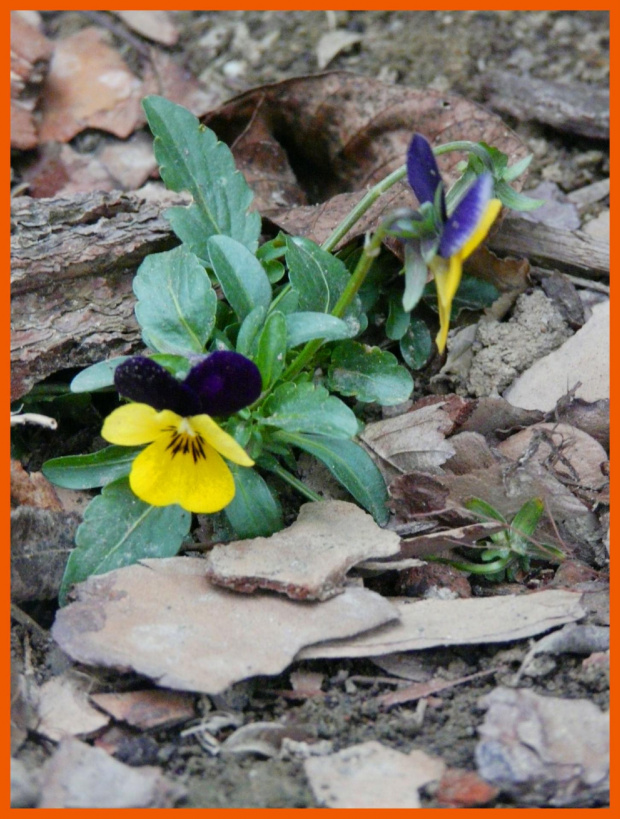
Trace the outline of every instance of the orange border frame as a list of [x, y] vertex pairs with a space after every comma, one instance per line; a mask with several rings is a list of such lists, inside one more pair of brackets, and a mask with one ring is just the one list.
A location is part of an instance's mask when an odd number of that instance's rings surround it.
[[[472, 7], [461, 0], [453, 0], [449, 2], [437, 2], [431, 6], [425, 5], [412, 8], [412, 3], [394, 2], [389, 5], [389, 10], [409, 10], [413, 11], [424, 10], [468, 10]], [[329, 4], [307, 3], [302, 6], [304, 10], [316, 10], [337, 9], [350, 10], [352, 5], [355, 10], [385, 10], [386, 6], [376, 0], [372, 2], [360, 2], [353, 4], [346, 4], [338, 2], [333, 2]], [[214, 809], [209, 812], [229, 819], [237, 813], [244, 814], [249, 810], [256, 814], [284, 817], [300, 814], [300, 810], [288, 809]], [[517, 9], [522, 11], [541, 10], [559, 10], [564, 11], [583, 10], [583, 3], [567, 2], [529, 2], [522, 8]], [[265, 3], [245, 2], [242, 10], [290, 10], [291, 2], [284, 3], [276, 2]], [[1, 302], [6, 305], [6, 320], [0, 326], [6, 328], [4, 332], [7, 338], [7, 348], [10, 347], [10, 286], [7, 282], [6, 298]], [[515, 10], [515, 4], [497, 4], [483, 0], [475, 5], [475, 9], [496, 11], [507, 10]], [[593, 3], [588, 10], [606, 10], [610, 12], [610, 27], [613, 31], [617, 19], [620, 15], [620, 11], [610, 10], [611, 2], [606, 3]], [[100, 9], [101, 7], [86, 0], [86, 2], [70, 2], [62, 4], [62, 10], [91, 8]], [[10, 636], [7, 636], [5, 645], [6, 669], [4, 676], [7, 705], [9, 699], [8, 695]], [[113, 811], [114, 816], [133, 816], [138, 813], [151, 816], [152, 811], [148, 809], [122, 809]], [[10, 11], [8, 9], [2, 36], [5, 41], [8, 64], [10, 52], [10, 28], [8, 16]], [[563, 815], [575, 816], [582, 813], [591, 813], [590, 809], [584, 809], [578, 810], [560, 809], [554, 811], [554, 816]], [[5, 384], [10, 385], [10, 363], [8, 355], [3, 366], [3, 376]], [[54, 3], [40, 3], [35, 4], [36, 10], [58, 10], [58, 5]], [[8, 433], [2, 440], [6, 456], [3, 462], [8, 464], [10, 448]], [[4, 224], [8, 226], [10, 222], [10, 202], [8, 196], [4, 206], [5, 212]], [[227, 10], [231, 9], [231, 3], [213, 3], [210, 10]], [[122, 9], [134, 9], [139, 6], [130, 3], [116, 4], [111, 10]], [[10, 189], [10, 174], [8, 166], [2, 174], [5, 181], [5, 192]], [[194, 6], [186, 2], [180, 2], [175, 4], [175, 9], [182, 9], [193, 10]], [[9, 750], [9, 720], [4, 731], [4, 747]], [[7, 793], [3, 803], [8, 807], [9, 803], [9, 783], [8, 776], [5, 780], [6, 787], [1, 789]], [[382, 814], [403, 815], [395, 810], [383, 809], [378, 811], [372, 811], [373, 814]], [[156, 809], [159, 814], [166, 813], [177, 817], [176, 809]], [[303, 815], [324, 813], [325, 809], [311, 809], [303, 811]], [[75, 810], [68, 812], [70, 816], [89, 813], [91, 810]], [[9, 108], [9, 91], [7, 83], [5, 94], [7, 117]], [[10, 509], [10, 495], [9, 480], [7, 476], [7, 505]], [[612, 101], [611, 111], [612, 117], [612, 123], [616, 120], [615, 111], [615, 106]], [[480, 809], [461, 809], [470, 814], [477, 813]], [[612, 55], [612, 92], [615, 73], [613, 64], [614, 60]], [[9, 597], [8, 588], [10, 574], [7, 570], [7, 598]], [[20, 816], [34, 811], [21, 809]], [[535, 814], [544, 809], [530, 810], [529, 815]], [[615, 344], [615, 338], [616, 334], [612, 333], [612, 351]], [[518, 812], [523, 809], [507, 809], [508, 813]], [[7, 253], [10, 265], [10, 246]], [[157, 3], [146, 7], [157, 8]], [[612, 399], [614, 399], [615, 390], [612, 390]], [[169, 8], [160, 4], [159, 8]], [[610, 99], [615, 100], [613, 92]], [[612, 740], [615, 732], [612, 728]], [[5, 131], [9, 134], [9, 127]]]

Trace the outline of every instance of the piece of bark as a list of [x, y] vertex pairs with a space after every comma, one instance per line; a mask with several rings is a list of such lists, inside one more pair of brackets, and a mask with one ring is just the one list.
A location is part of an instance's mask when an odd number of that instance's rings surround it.
[[489, 239], [489, 246], [494, 252], [526, 257], [532, 262], [547, 268], [556, 268], [579, 275], [597, 278], [609, 276], [610, 264], [609, 244], [596, 239], [581, 231], [567, 231], [516, 217], [512, 217], [504, 220], [499, 231]]
[[172, 248], [176, 241], [162, 213], [166, 206], [186, 200], [163, 190], [151, 198], [141, 192], [123, 194], [118, 192], [84, 194], [65, 199], [34, 200], [26, 196], [12, 201], [12, 319], [11, 386], [12, 400], [16, 400], [30, 390], [34, 384], [58, 370], [89, 365], [107, 357], [135, 352], [141, 345], [138, 326], [133, 313], [135, 300], [131, 287], [136, 269], [146, 255]]
[[521, 121], [537, 121], [568, 133], [599, 139], [609, 139], [609, 114], [610, 98], [608, 89], [578, 82], [560, 83], [498, 70], [487, 73], [483, 80], [483, 89], [487, 97], [487, 104], [492, 108], [515, 117]]

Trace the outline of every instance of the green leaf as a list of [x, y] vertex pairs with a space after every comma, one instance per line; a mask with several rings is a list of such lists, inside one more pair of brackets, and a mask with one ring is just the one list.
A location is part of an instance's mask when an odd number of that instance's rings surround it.
[[511, 522], [509, 533], [509, 539], [510, 545], [513, 550], [522, 554], [528, 554], [530, 539], [538, 525], [544, 512], [544, 502], [539, 498], [535, 498], [526, 502], [518, 511]]
[[295, 312], [286, 316], [286, 323], [288, 335], [288, 347], [292, 348], [313, 339], [336, 340], [348, 338], [354, 334], [351, 327], [343, 320], [329, 314], [309, 311], [305, 312]]
[[272, 296], [272, 289], [264, 269], [254, 254], [237, 241], [226, 236], [214, 236], [208, 242], [208, 255], [211, 265], [226, 298], [241, 321], [255, 308], [261, 306], [268, 310]]
[[432, 351], [432, 338], [426, 322], [420, 319], [412, 318], [409, 326], [406, 332], [400, 341], [400, 352], [406, 364], [414, 370], [418, 370], [425, 366], [431, 355]]
[[166, 353], [202, 353], [215, 325], [217, 298], [207, 274], [200, 260], [182, 245], [172, 250], [147, 256], [142, 263], [134, 280], [133, 288], [138, 300], [135, 309], [136, 316], [142, 328], [144, 342], [156, 351]]
[[283, 259], [285, 255], [286, 246], [284, 233], [280, 232], [275, 238], [264, 243], [260, 246], [256, 252], [257, 257], [262, 263], [266, 262]]
[[412, 247], [410, 244], [405, 244], [404, 265], [405, 287], [402, 299], [402, 306], [404, 311], [409, 313], [415, 308], [422, 297], [427, 280], [428, 272], [427, 266], [420, 254], [417, 248]]
[[387, 490], [382, 475], [366, 451], [353, 441], [319, 435], [312, 435], [288, 432], [278, 433], [278, 438], [307, 452], [325, 464], [330, 472], [364, 508], [368, 510], [380, 525], [385, 525], [390, 517], [386, 505], [388, 498]]
[[285, 266], [279, 260], [271, 260], [267, 261], [261, 261], [261, 263], [270, 283], [274, 284], [280, 281], [284, 277], [286, 270]]
[[534, 157], [533, 152], [512, 165], [504, 169], [502, 177], [507, 183], [513, 181], [526, 171]]
[[403, 309], [403, 297], [397, 292], [390, 292], [388, 302], [388, 315], [385, 329], [387, 337], [393, 340], [398, 340], [403, 337], [410, 325], [410, 314]]
[[[131, 356], [121, 356], [97, 363], [81, 371], [71, 382], [70, 389], [72, 393], [86, 393], [114, 386], [114, 374], [117, 367], [123, 362], [128, 360]], [[166, 354], [155, 354], [150, 357], [177, 378], [183, 379], [191, 367], [186, 357]]]
[[144, 447], [127, 447], [114, 445], [93, 453], [60, 457], [49, 460], [43, 464], [41, 471], [47, 479], [56, 485], [71, 489], [88, 489], [102, 486], [129, 474], [133, 460]]
[[62, 582], [59, 596], [62, 604], [71, 585], [84, 580], [90, 576], [133, 564], [144, 558], [170, 557], [177, 553], [190, 528], [191, 515], [179, 506], [155, 507], [142, 502], [132, 492], [127, 478], [122, 478], [104, 487], [102, 494], [93, 499], [85, 511], [83, 522], [78, 528], [76, 535], [76, 547], [70, 555]]
[[413, 390], [413, 379], [405, 368], [399, 365], [395, 356], [376, 347], [371, 347], [352, 341], [343, 341], [334, 348], [328, 373], [327, 382], [329, 388], [344, 395], [354, 396], [361, 402], [377, 402], [383, 405], [392, 405], [401, 403], [408, 399]]
[[[344, 262], [326, 251], [307, 238], [286, 236], [286, 259], [289, 270], [289, 279], [294, 291], [299, 294], [299, 311], [311, 311], [328, 313], [332, 310], [350, 278], [350, 274]], [[350, 317], [358, 318], [361, 310], [361, 303], [356, 296], [344, 317], [345, 321]]]
[[224, 509], [224, 513], [239, 538], [246, 538], [268, 536], [283, 528], [282, 510], [278, 501], [261, 475], [254, 469], [245, 468], [229, 464], [235, 480], [236, 492], [232, 502]]
[[256, 356], [254, 360], [262, 376], [263, 389], [266, 389], [274, 383], [282, 372], [285, 364], [287, 344], [287, 326], [285, 317], [280, 311], [270, 314], [258, 339], [258, 346]]
[[244, 319], [239, 329], [236, 345], [236, 351], [247, 357], [252, 358], [255, 350], [258, 336], [264, 324], [267, 313], [266, 308], [262, 306], [258, 306], [251, 311]]
[[507, 523], [506, 519], [502, 515], [502, 514], [488, 503], [476, 497], [472, 497], [464, 503], [465, 508], [469, 510], [483, 521], [492, 520], [496, 520], [503, 523]]
[[[498, 290], [493, 284], [471, 276], [463, 276], [457, 292], [452, 303], [451, 314], [451, 321], [454, 321], [463, 310], [481, 310], [491, 305], [500, 295]], [[424, 300], [437, 311], [437, 297], [434, 283], [430, 282], [426, 287], [424, 293]]]
[[357, 434], [359, 426], [356, 416], [344, 403], [334, 396], [330, 396], [328, 390], [321, 386], [310, 383], [286, 383], [279, 386], [265, 402], [262, 408], [265, 417], [256, 416], [256, 421], [261, 424], [293, 432], [305, 432], [318, 433], [340, 438], [350, 438]]
[[159, 96], [149, 96], [142, 101], [151, 130], [155, 136], [154, 150], [162, 179], [168, 188], [176, 192], [187, 191], [194, 197], [191, 207], [174, 207], [167, 210], [166, 215], [178, 237], [204, 262], [208, 262], [207, 242], [212, 235], [223, 235], [236, 239], [252, 252], [256, 251], [262, 220], [257, 212], [247, 212], [254, 196], [242, 174], [236, 170], [234, 159], [228, 147], [217, 139], [213, 131], [200, 124], [197, 118], [186, 109]]
[[530, 211], [538, 208], [545, 204], [545, 200], [531, 198], [524, 194], [516, 192], [506, 181], [500, 181], [495, 183], [495, 195], [501, 201], [503, 205], [517, 211]]

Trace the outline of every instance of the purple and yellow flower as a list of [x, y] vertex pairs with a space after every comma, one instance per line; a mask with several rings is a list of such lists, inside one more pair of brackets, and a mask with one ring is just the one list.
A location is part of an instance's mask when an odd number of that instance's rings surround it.
[[221, 510], [231, 502], [235, 493], [234, 478], [224, 459], [248, 468], [254, 463], [235, 439], [221, 428], [211, 417], [229, 415], [252, 403], [261, 394], [261, 376], [255, 364], [240, 354], [230, 351], [216, 351], [192, 368], [183, 381], [179, 381], [155, 361], [141, 356], [131, 357], [115, 370], [115, 386], [119, 393], [133, 402], [114, 410], [105, 420], [101, 435], [111, 443], [124, 446], [149, 444], [133, 461], [129, 478], [131, 489], [138, 498], [154, 506], [178, 504], [190, 512], [209, 513]]
[[482, 173], [470, 186], [452, 212], [448, 216], [444, 187], [435, 157], [428, 141], [417, 133], [413, 138], [408, 150], [407, 161], [408, 180], [420, 204], [429, 203], [439, 203], [439, 223], [436, 252], [428, 264], [434, 276], [437, 291], [440, 325], [436, 341], [440, 354], [445, 350], [450, 318], [451, 306], [461, 280], [463, 262], [483, 241], [501, 209], [501, 201], [493, 197], [493, 179], [491, 173]]

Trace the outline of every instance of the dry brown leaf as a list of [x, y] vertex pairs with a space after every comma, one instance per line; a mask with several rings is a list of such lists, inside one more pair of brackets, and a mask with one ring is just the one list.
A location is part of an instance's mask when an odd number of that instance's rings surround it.
[[548, 807], [570, 806], [588, 791], [604, 795], [609, 786], [609, 714], [601, 711], [594, 703], [584, 699], [564, 699], [539, 695], [529, 690], [500, 688], [481, 699], [480, 705], [488, 709], [484, 722], [479, 729], [481, 739], [476, 749], [476, 761], [479, 772], [488, 781], [511, 793], [523, 804], [528, 802], [528, 795], [539, 804], [541, 790], [546, 796], [545, 803]]
[[495, 673], [498, 669], [486, 669], [486, 670], [465, 676], [452, 680], [447, 680], [443, 678], [438, 678], [408, 686], [378, 697], [377, 702], [385, 709], [401, 704], [414, 701], [431, 696], [439, 692], [470, 681], [476, 679]]
[[92, 694], [90, 698], [98, 707], [118, 720], [123, 721], [135, 727], [145, 730], [157, 727], [164, 727], [185, 722], [195, 717], [194, 701], [191, 695], [171, 691], [150, 689], [144, 690], [115, 693], [102, 693]]
[[96, 155], [79, 153], [69, 145], [52, 142], [41, 146], [36, 161], [24, 171], [23, 177], [28, 186], [28, 194], [35, 198], [56, 197], [65, 197], [76, 193], [92, 191], [111, 191], [119, 187], [118, 183]]
[[[205, 118], [205, 123], [230, 145], [248, 182], [256, 194], [255, 207], [276, 226], [294, 235], [304, 235], [321, 244], [369, 187], [404, 163], [408, 145], [415, 130], [422, 133], [432, 142], [462, 139], [483, 140], [507, 153], [511, 163], [527, 154], [526, 148], [498, 117], [467, 100], [426, 89], [422, 90], [387, 84], [374, 79], [346, 72], [331, 72], [319, 75], [296, 78], [250, 90], [234, 98]], [[415, 199], [407, 183], [401, 182], [380, 199], [356, 226], [350, 239], [376, 225], [382, 214], [399, 207], [414, 205]], [[449, 154], [438, 161], [448, 181], [454, 181], [461, 155]], [[253, 160], [256, 155], [281, 156], [279, 167], [270, 160], [264, 168]]]
[[[157, 94], [165, 97], [169, 100], [187, 108], [196, 116], [200, 117], [222, 102], [222, 94], [219, 88], [204, 87], [187, 69], [177, 63], [171, 55], [152, 47], [149, 62], [145, 67], [142, 95]], [[146, 122], [145, 117], [140, 122]]]
[[473, 275], [477, 278], [492, 284], [499, 290], [500, 294], [490, 307], [486, 309], [485, 313], [499, 320], [507, 314], [520, 294], [524, 292], [529, 286], [530, 263], [527, 259], [501, 258], [484, 246], [479, 248], [469, 257], [464, 267], [464, 272]]
[[286, 529], [267, 538], [261, 537], [216, 545], [206, 558], [206, 574], [211, 582], [242, 592], [251, 592], [258, 588], [276, 590], [296, 600], [325, 600], [343, 591], [346, 573], [349, 569], [367, 558], [391, 557], [399, 552], [400, 538], [396, 533], [380, 528], [369, 515], [354, 504], [343, 501], [326, 501], [305, 504], [301, 507], [297, 521]]
[[318, 68], [322, 71], [338, 54], [361, 42], [364, 39], [362, 34], [342, 29], [337, 29], [325, 33], [321, 36], [316, 47], [316, 55]]
[[480, 433], [464, 431], [450, 437], [450, 443], [454, 450], [454, 455], [445, 462], [444, 468], [454, 474], [465, 474], [477, 468], [491, 467], [496, 463], [497, 459], [486, 440]]
[[366, 589], [348, 587], [343, 594], [321, 603], [295, 602], [280, 596], [263, 594], [241, 595], [213, 586], [205, 578], [206, 562], [200, 559], [171, 558], [149, 560], [99, 576], [93, 576], [76, 587], [76, 601], [58, 612], [52, 631], [54, 638], [71, 657], [84, 663], [130, 669], [155, 679], [159, 686], [216, 694], [237, 681], [261, 674], [278, 674], [289, 664], [302, 646], [337, 635], [358, 633], [395, 618], [398, 614], [387, 600]]
[[478, 541], [489, 537], [493, 534], [502, 530], [504, 526], [498, 522], [488, 521], [463, 526], [408, 538], [401, 541], [401, 555], [419, 558], [426, 555], [437, 555], [448, 556], [456, 548], [467, 547], [471, 548], [476, 546]]
[[49, 141], [67, 142], [86, 128], [96, 128], [110, 132], [121, 138], [128, 137], [143, 120], [140, 103], [143, 94], [141, 81], [132, 73], [119, 54], [106, 41], [104, 31], [90, 26], [63, 40], [57, 41], [42, 94], [42, 119], [39, 135], [40, 142]]
[[109, 723], [109, 717], [91, 705], [88, 697], [93, 681], [83, 673], [78, 673], [70, 669], [62, 674], [47, 681], [40, 687], [38, 697], [38, 710], [39, 720], [36, 731], [54, 741], [58, 741], [67, 736], [75, 736], [86, 737], [98, 731]]
[[522, 463], [529, 460], [535, 461], [547, 467], [561, 482], [570, 487], [594, 490], [600, 489], [609, 481], [601, 468], [607, 463], [607, 453], [597, 441], [585, 432], [564, 423], [539, 423], [517, 433], [498, 445], [497, 450], [510, 460]]
[[354, 639], [334, 641], [304, 648], [298, 655], [298, 659], [365, 657], [405, 651], [419, 650], [438, 646], [494, 643], [522, 639], [579, 619], [585, 614], [579, 593], [562, 590], [544, 590], [537, 593], [451, 600], [414, 600], [407, 598], [390, 598], [390, 602], [397, 608], [401, 619], [396, 623], [387, 625]]
[[445, 770], [445, 763], [436, 757], [432, 757], [418, 749], [405, 754], [387, 747], [376, 741], [371, 741], [349, 747], [335, 754], [308, 759], [304, 763], [304, 769], [315, 797], [321, 806], [335, 808], [420, 808], [418, 789], [440, 778]]
[[162, 808], [171, 807], [185, 795], [185, 787], [164, 777], [159, 769], [151, 766], [131, 767], [112, 758], [102, 749], [92, 747], [76, 739], [70, 738], [61, 741], [57, 750], [44, 766], [39, 808]]
[[27, 150], [37, 146], [38, 140], [36, 125], [33, 112], [37, 104], [41, 85], [47, 69], [48, 63], [53, 51], [53, 44], [39, 31], [38, 27], [24, 17], [20, 12], [11, 11], [10, 25], [11, 47], [11, 115], [10, 119], [11, 135], [11, 148]]
[[175, 45], [179, 37], [179, 33], [170, 16], [169, 12], [162, 10], [136, 11], [119, 10], [112, 12], [118, 17], [132, 30], [150, 40], [169, 46]]
[[11, 459], [11, 506], [18, 506], [23, 505], [58, 511], [62, 509], [62, 505], [59, 500], [54, 488], [41, 472], [28, 473], [18, 460]]
[[496, 443], [498, 439], [504, 439], [512, 430], [517, 430], [543, 420], [543, 414], [537, 410], [525, 410], [514, 406], [505, 399], [500, 397], [484, 397], [473, 400], [471, 411], [458, 430], [465, 431], [477, 432], [485, 436], [491, 445]]

